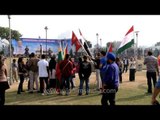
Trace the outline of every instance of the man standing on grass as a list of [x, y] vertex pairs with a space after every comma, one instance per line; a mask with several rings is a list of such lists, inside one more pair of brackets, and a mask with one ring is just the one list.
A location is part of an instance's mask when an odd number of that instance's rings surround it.
[[101, 102], [102, 106], [106, 106], [104, 107], [108, 106], [108, 100], [111, 106], [115, 105], [115, 100], [116, 94], [118, 90], [119, 82], [119, 69], [116, 63], [115, 62], [116, 58], [114, 54], [112, 53], [108, 53], [107, 56], [107, 69], [106, 69], [102, 83], [103, 90]]
[[86, 89], [86, 95], [90, 94], [89, 93], [89, 78], [91, 74], [92, 70], [91, 68], [91, 64], [88, 60], [87, 62], [87, 57], [85, 54], [83, 57], [84, 60], [81, 62], [79, 72], [80, 78], [79, 93], [78, 95], [81, 96], [83, 91], [83, 85], [85, 81]]
[[[44, 87], [46, 86], [47, 93], [48, 95], [49, 87], [48, 81], [48, 77], [49, 73], [48, 75], [49, 71], [49, 64], [47, 60], [45, 58], [47, 57], [43, 54], [41, 57], [41, 59], [38, 63], [38, 72], [39, 70], [38, 74], [39, 72], [40, 86], [40, 91], [42, 94], [43, 95], [44, 95], [45, 89]], [[44, 81], [46, 84], [47, 85], [44, 85]]]
[[153, 56], [151, 51], [148, 51], [148, 55], [145, 59], [144, 61], [144, 65], [146, 65], [147, 70], [146, 74], [148, 87], [148, 93], [151, 94], [152, 92], [152, 83], [151, 78], [153, 81], [153, 83], [154, 87], [155, 87], [157, 79], [157, 72], [159, 76], [159, 74], [158, 63], [156, 58]]
[[65, 55], [65, 59], [61, 62], [60, 67], [61, 73], [62, 77], [61, 75], [62, 79], [61, 78], [62, 82], [60, 89], [63, 90], [63, 87], [65, 87], [67, 97], [69, 95], [70, 89], [70, 80], [72, 76], [73, 65], [71, 61], [69, 60], [70, 56], [71, 55], [67, 54]]

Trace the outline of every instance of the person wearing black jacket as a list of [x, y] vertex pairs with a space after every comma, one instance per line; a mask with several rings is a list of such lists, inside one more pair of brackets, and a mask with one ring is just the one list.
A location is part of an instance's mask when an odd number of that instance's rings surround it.
[[86, 95], [90, 94], [89, 93], [89, 78], [91, 74], [92, 70], [91, 71], [91, 66], [90, 62], [87, 61], [87, 56], [84, 56], [83, 59], [84, 59], [82, 63], [80, 64], [79, 73], [80, 80], [79, 93], [78, 95], [82, 95], [83, 88], [83, 84], [85, 81], [86, 87]]

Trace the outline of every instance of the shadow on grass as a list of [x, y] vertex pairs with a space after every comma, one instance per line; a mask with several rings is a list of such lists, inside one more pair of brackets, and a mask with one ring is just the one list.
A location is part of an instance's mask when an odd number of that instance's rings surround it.
[[136, 100], [144, 99], [144, 97], [149, 96], [151, 96], [151, 94], [145, 94], [147, 93], [143, 94], [142, 94], [129, 97], [125, 98], [119, 98], [118, 97], [117, 102], [127, 101], [131, 101]]
[[[86, 95], [78, 96], [78, 92], [73, 93], [71, 92], [72, 93], [68, 96], [65, 96], [65, 92], [61, 97], [61, 95], [57, 95], [56, 93], [54, 94], [42, 96], [41, 93], [36, 93], [36, 92], [32, 94], [31, 94], [27, 92], [21, 93], [22, 94], [17, 94], [17, 91], [9, 91], [11, 92], [7, 92], [6, 97], [6, 104], [20, 105], [21, 104], [27, 104], [27, 105], [31, 103], [32, 104], [36, 103], [35, 104], [35, 105], [40, 104], [41, 104], [41, 103], [46, 105], [55, 104], [66, 104], [66, 102], [73, 103], [71, 102], [77, 103], [75, 102], [79, 103], [76, 101], [81, 101], [83, 99], [88, 99], [93, 98], [99, 96], [98, 92], [93, 92], [88, 95]], [[53, 104], [52, 102], [53, 100]]]
[[140, 89], [142, 89], [147, 90], [147, 85], [146, 87], [147, 83], [145, 84], [146, 83], [142, 83], [140, 84], [139, 84], [137, 88]]

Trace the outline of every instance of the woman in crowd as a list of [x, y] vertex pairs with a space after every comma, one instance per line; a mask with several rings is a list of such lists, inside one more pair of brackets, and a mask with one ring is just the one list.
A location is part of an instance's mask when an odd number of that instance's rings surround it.
[[4, 63], [4, 59], [0, 54], [0, 106], [3, 106], [5, 103], [5, 91], [10, 88], [7, 80], [7, 72], [6, 65]]

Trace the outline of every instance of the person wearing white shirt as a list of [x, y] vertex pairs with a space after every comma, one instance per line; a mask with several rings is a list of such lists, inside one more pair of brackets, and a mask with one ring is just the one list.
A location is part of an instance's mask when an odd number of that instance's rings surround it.
[[[44, 93], [45, 88], [48, 92], [49, 89], [48, 78], [49, 73], [48, 75], [49, 71], [49, 65], [48, 61], [45, 60], [46, 55], [45, 57], [44, 53], [41, 57], [41, 59], [38, 63], [38, 68], [40, 83], [40, 91], [42, 94], [43, 96]], [[44, 85], [44, 81], [45, 83], [47, 85]]]
[[135, 81], [135, 77], [136, 69], [136, 62], [134, 58], [132, 56], [130, 59], [130, 66], [129, 79], [131, 81]]

